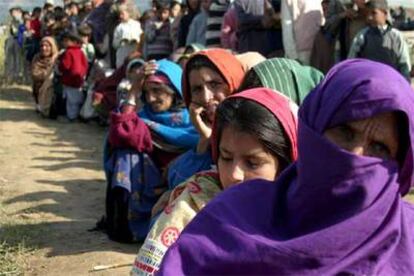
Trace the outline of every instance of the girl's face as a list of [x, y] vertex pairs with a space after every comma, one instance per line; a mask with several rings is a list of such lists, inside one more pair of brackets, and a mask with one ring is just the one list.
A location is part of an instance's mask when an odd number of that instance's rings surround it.
[[226, 189], [245, 181], [257, 178], [272, 181], [276, 178], [279, 168], [279, 163], [277, 158], [268, 152], [254, 135], [239, 131], [230, 126], [224, 128], [220, 140], [219, 149], [218, 168], [220, 179], [223, 189]]
[[42, 42], [40, 46], [40, 50], [41, 56], [46, 57], [48, 57], [52, 55], [52, 49], [51, 45], [47, 42], [45, 41], [43, 42]]
[[145, 84], [145, 97], [147, 104], [149, 104], [152, 110], [157, 113], [167, 111], [172, 107], [174, 99], [174, 94], [173, 94], [169, 91], [168, 91], [160, 84], [149, 82]]
[[127, 11], [123, 10], [121, 12], [120, 10], [119, 17], [122, 22], [125, 22], [129, 20], [129, 13]]
[[170, 14], [170, 10], [168, 9], [162, 9], [157, 11], [159, 19], [164, 22], [167, 22], [165, 21], [169, 20]]
[[230, 87], [221, 75], [217, 72], [207, 67], [201, 67], [203, 68], [191, 70], [189, 74], [189, 83], [192, 102], [197, 105], [202, 106], [204, 109], [203, 121], [208, 124], [212, 123], [214, 119], [216, 107], [230, 94]]
[[174, 5], [173, 7], [171, 7], [170, 11], [171, 17], [175, 18], [178, 17], [181, 11], [181, 6], [178, 4]]
[[188, 0], [187, 3], [190, 9], [194, 11], [196, 10], [199, 4], [199, 1], [201, 0]]

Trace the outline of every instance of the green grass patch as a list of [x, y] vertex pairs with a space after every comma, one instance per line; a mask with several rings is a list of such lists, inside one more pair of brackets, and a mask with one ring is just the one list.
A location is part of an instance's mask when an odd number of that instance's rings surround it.
[[[4, 206], [0, 204], [0, 276], [7, 275], [23, 275], [26, 265], [25, 260], [28, 255], [34, 251], [35, 247], [28, 244], [34, 235], [41, 233], [38, 231], [31, 231], [30, 225], [27, 225], [27, 222], [20, 219], [15, 216], [11, 216], [6, 213]], [[34, 229], [38, 229], [36, 226]]]
[[25, 246], [24, 240], [16, 245], [11, 245], [4, 241], [0, 245], [0, 275], [23, 275], [24, 273], [25, 261], [24, 263], [25, 257], [31, 251]]

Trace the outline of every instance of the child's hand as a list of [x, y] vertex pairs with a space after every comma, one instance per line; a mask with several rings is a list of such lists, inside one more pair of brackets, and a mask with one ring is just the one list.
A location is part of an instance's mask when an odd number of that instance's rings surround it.
[[155, 74], [158, 68], [158, 65], [157, 65], [155, 60], [150, 60], [141, 67], [143, 67], [145, 76], [147, 76]]

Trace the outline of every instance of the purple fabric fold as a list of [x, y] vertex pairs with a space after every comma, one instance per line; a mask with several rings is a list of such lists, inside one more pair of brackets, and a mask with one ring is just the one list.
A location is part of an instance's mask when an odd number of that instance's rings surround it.
[[[289, 275], [333, 275], [343, 273], [354, 275], [414, 275], [414, 207], [402, 199], [412, 185], [413, 169], [414, 93], [405, 80], [392, 68], [382, 64], [363, 60], [348, 60], [334, 67], [322, 82], [305, 100], [299, 111], [298, 161], [286, 170], [275, 183], [261, 180], [250, 181], [223, 192], [201, 211], [182, 233], [179, 239], [167, 252], [160, 270], [160, 275], [195, 274], [266, 274]], [[325, 130], [338, 124], [370, 117], [387, 111], [399, 111], [407, 116], [409, 143], [403, 164], [370, 157], [360, 157], [341, 149], [322, 136]]]

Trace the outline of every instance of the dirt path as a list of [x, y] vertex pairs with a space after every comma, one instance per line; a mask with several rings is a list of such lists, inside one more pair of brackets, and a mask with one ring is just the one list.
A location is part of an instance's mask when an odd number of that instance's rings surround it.
[[[2, 219], [0, 223], [0, 240], [10, 238], [27, 237], [26, 246], [37, 248], [25, 258], [24, 275], [88, 275], [93, 266], [132, 262], [139, 245], [123, 245], [109, 241], [103, 233], [86, 231], [94, 226], [95, 222], [104, 212], [104, 203], [105, 185], [103, 172], [101, 168], [102, 142], [105, 130], [95, 124], [70, 124], [42, 119], [34, 112], [32, 101], [28, 88], [15, 86], [0, 89], [0, 198]], [[90, 274], [93, 275], [126, 275], [130, 268], [126, 267]]]

